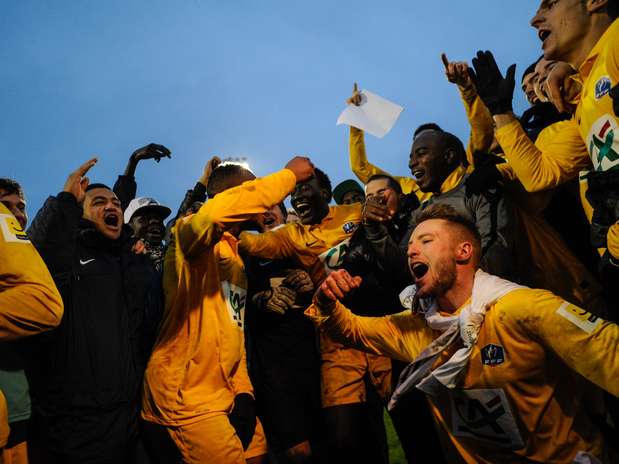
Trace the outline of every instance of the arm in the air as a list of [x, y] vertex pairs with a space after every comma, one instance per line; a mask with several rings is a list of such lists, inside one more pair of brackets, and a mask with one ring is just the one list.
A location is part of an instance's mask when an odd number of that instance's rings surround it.
[[478, 95], [474, 87], [464, 88], [458, 86], [460, 93], [471, 129], [470, 137], [466, 149], [466, 153], [469, 164], [474, 165], [473, 153], [477, 152], [481, 152], [485, 153], [489, 151], [494, 137], [494, 125], [492, 117], [489, 111]]
[[241, 185], [222, 192], [204, 204], [196, 214], [178, 221], [175, 227], [175, 235], [183, 252], [187, 256], [194, 256], [217, 242], [222, 232], [231, 224], [244, 221], [255, 215], [263, 212], [282, 201], [293, 190], [296, 183], [296, 178], [294, 173], [286, 168], [278, 172], [265, 177], [246, 182]]
[[425, 332], [430, 330], [425, 325], [425, 321], [409, 312], [382, 317], [364, 317], [355, 315], [338, 301], [331, 305], [321, 306], [314, 298], [314, 303], [305, 311], [306, 315], [317, 325], [328, 332], [333, 338], [355, 348], [409, 362], [415, 359], [425, 345], [424, 340], [429, 336]]

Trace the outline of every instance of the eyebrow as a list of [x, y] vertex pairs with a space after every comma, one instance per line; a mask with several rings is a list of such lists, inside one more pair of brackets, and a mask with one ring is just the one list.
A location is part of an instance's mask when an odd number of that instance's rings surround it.
[[434, 237], [436, 234], [430, 232], [426, 232], [417, 237], [411, 237], [411, 241], [414, 240], [420, 240], [425, 237]]

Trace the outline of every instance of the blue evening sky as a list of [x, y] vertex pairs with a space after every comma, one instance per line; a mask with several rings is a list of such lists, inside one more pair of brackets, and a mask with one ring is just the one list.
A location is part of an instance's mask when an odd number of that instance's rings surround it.
[[[516, 61], [518, 74], [540, 54], [540, 43], [529, 23], [539, 0], [511, 2], [491, 0], [377, 1], [325, 1], [95, 0], [3, 0], [0, 18], [0, 150], [3, 175], [17, 179], [26, 190], [31, 218], [47, 196], [61, 190], [67, 174], [95, 153], [101, 161], [90, 173], [91, 180], [112, 184], [134, 149], [153, 141], [170, 147], [174, 157], [160, 162], [145, 161], [137, 168], [138, 195], [152, 195], [175, 210], [185, 191], [194, 184], [208, 159], [215, 154], [225, 157], [245, 156], [258, 176], [277, 170], [294, 154], [306, 154], [336, 182], [352, 176], [348, 163], [348, 127], [334, 125], [354, 82], [406, 107], [394, 129], [383, 140], [366, 136], [369, 159], [394, 174], [406, 175], [412, 130], [423, 122], [434, 121], [466, 140], [469, 131], [456, 88], [445, 80], [440, 57], [442, 50], [453, 60], [469, 60], [479, 48], [493, 50], [502, 68]], [[522, 112], [526, 102], [517, 88], [514, 109]]]

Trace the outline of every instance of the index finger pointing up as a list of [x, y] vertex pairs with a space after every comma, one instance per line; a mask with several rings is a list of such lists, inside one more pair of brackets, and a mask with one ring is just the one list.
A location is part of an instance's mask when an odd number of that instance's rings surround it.
[[449, 64], [450, 64], [448, 59], [445, 53], [441, 53], [441, 59], [444, 66], [446, 70], [447, 68], [448, 70]]
[[82, 177], [97, 163], [98, 159], [98, 158], [94, 157], [83, 164], [74, 172], [81, 177]]

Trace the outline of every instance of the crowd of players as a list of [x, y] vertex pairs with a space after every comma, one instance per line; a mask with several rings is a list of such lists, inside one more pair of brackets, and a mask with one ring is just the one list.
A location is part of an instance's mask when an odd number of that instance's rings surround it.
[[[458, 87], [472, 129], [467, 145], [433, 122], [415, 129], [409, 159], [410, 176], [394, 177], [368, 161], [362, 130], [350, 127], [350, 167], [363, 186], [351, 178], [332, 188], [330, 178], [306, 157], [293, 157], [281, 171], [259, 178], [242, 165], [211, 158], [194, 187], [187, 192], [176, 214], [151, 197], [137, 197], [136, 169], [140, 161], [170, 157], [168, 148], [153, 143], [135, 151], [112, 189], [85, 176], [98, 160], [92, 158], [69, 175], [60, 194], [49, 197], [28, 227], [23, 189], [14, 179], [0, 179], [0, 440], [3, 463], [388, 463], [384, 416], [387, 408], [408, 462], [488, 463], [511, 462], [568, 463], [619, 463], [619, 341], [617, 280], [619, 273], [619, 7], [618, 0], [543, 0], [531, 22], [542, 42], [543, 55], [525, 70], [520, 84], [531, 106], [521, 117], [514, 115], [515, 64], [502, 73], [490, 51], [480, 52], [469, 63], [443, 60], [447, 79]], [[356, 84], [348, 104], [363, 104]], [[283, 206], [289, 195], [292, 211]]]

